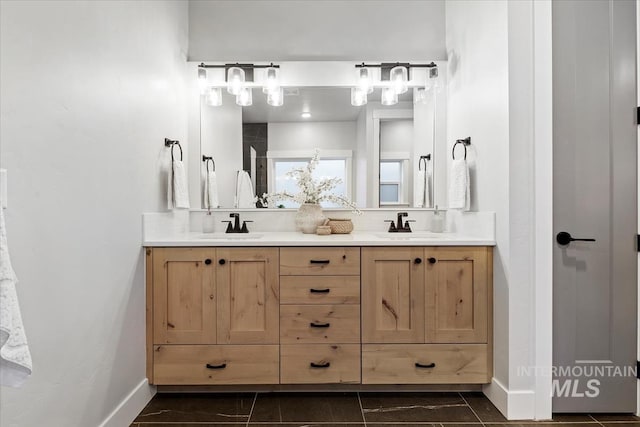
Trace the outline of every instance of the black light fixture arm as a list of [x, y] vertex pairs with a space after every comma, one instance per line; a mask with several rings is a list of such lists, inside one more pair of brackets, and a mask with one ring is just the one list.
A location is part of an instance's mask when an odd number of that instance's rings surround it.
[[355, 64], [355, 68], [387, 68], [397, 66], [403, 66], [409, 68], [434, 68], [438, 65], [433, 62], [426, 64], [414, 64], [406, 62], [405, 63], [401, 62], [390, 63], [370, 64], [366, 64], [363, 62], [360, 64]]
[[279, 68], [281, 66], [273, 63], [267, 64], [248, 64], [238, 63], [216, 64], [210, 64], [200, 63], [197, 68], [208, 69], [210, 68], [215, 69], [227, 69], [231, 67], [237, 67], [245, 69], [253, 69], [274, 68]]

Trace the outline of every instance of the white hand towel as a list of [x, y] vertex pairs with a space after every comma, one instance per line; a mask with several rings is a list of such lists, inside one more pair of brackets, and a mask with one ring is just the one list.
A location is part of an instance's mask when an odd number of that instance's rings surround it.
[[173, 160], [169, 173], [168, 186], [168, 209], [188, 209], [190, 208], [186, 173], [183, 162], [179, 160]]
[[256, 199], [252, 184], [251, 179], [249, 175], [246, 171], [239, 171], [238, 174], [237, 181], [236, 198], [237, 208], [256, 208]]
[[464, 211], [468, 211], [470, 207], [470, 190], [469, 169], [466, 160], [462, 159], [454, 159], [451, 164], [449, 187], [449, 209], [458, 209]]
[[11, 264], [9, 254], [3, 210], [0, 206], [0, 385], [15, 387], [20, 387], [32, 373], [32, 361], [21, 316], [16, 289], [16, 285], [18, 281]]
[[432, 176], [430, 171], [426, 169], [425, 174], [424, 186], [425, 188], [424, 203], [423, 207], [428, 208], [432, 206], [431, 195], [431, 178]]
[[218, 192], [217, 179], [215, 171], [207, 170], [205, 181], [204, 204], [206, 209], [214, 209], [219, 207], [219, 201]]
[[414, 202], [413, 206], [416, 208], [420, 208], [425, 207], [425, 203], [426, 171], [424, 170], [418, 170], [415, 176], [414, 183]]

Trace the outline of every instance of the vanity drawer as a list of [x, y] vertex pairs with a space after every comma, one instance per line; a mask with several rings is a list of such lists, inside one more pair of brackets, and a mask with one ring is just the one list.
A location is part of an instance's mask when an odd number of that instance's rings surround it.
[[303, 248], [296, 247], [294, 248], [280, 248], [280, 275], [360, 275], [360, 247], [325, 247]]
[[279, 345], [162, 345], [154, 347], [154, 385], [216, 385], [257, 384], [279, 384]]
[[281, 345], [281, 384], [356, 383], [360, 383], [360, 344], [314, 344], [312, 345]]
[[487, 344], [463, 344], [459, 345], [449, 344], [368, 344], [362, 346], [362, 384], [449, 384], [453, 383], [468, 384], [481, 384], [490, 382], [490, 370], [488, 364]]
[[282, 305], [280, 309], [280, 343], [360, 343], [360, 305]]
[[280, 280], [280, 304], [360, 304], [360, 276], [282, 276]]

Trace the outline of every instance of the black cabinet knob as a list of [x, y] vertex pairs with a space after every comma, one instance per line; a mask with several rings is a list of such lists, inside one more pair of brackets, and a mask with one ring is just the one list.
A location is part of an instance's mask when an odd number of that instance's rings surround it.
[[210, 265], [212, 262], [212, 260], [210, 259], [205, 259], [204, 263], [207, 265]]
[[429, 259], [428, 257], [428, 261], [430, 264], [434, 264], [438, 261], [433, 257], [430, 257]]
[[415, 264], [420, 264], [422, 263], [422, 259], [420, 258], [415, 258], [414, 261]]
[[225, 265], [226, 261], [225, 259], [220, 259], [219, 262], [220, 265]]

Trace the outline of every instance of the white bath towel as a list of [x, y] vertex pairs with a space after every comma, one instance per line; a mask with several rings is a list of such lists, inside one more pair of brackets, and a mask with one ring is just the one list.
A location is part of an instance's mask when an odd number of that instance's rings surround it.
[[217, 180], [215, 171], [207, 170], [205, 178], [204, 193], [204, 204], [205, 208], [210, 209], [214, 209], [219, 207], [219, 202]]
[[183, 162], [179, 160], [173, 160], [168, 176], [168, 193], [167, 197], [168, 201], [168, 207], [170, 210], [175, 209], [190, 209], [188, 187], [185, 168]]
[[9, 255], [3, 209], [0, 207], [0, 385], [15, 387], [20, 387], [32, 373], [32, 361], [21, 316], [16, 289], [16, 285], [18, 281], [11, 264]]
[[239, 171], [237, 176], [236, 199], [236, 208], [256, 208], [256, 199], [252, 184], [251, 179], [249, 175], [246, 171]]
[[470, 188], [469, 169], [466, 160], [462, 159], [454, 159], [451, 164], [451, 168], [450, 172], [448, 200], [450, 209], [458, 209], [464, 211], [468, 211], [470, 207]]
[[415, 176], [414, 183], [414, 207], [419, 208], [427, 208], [431, 206], [431, 188], [430, 183], [431, 175], [428, 170], [418, 170]]

